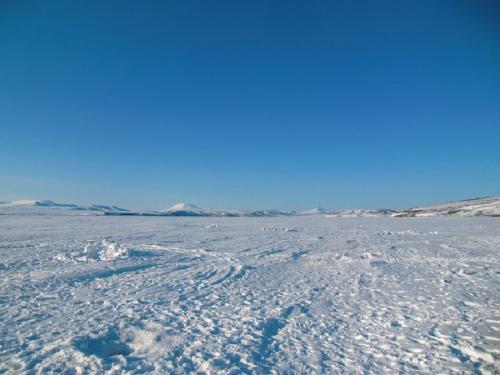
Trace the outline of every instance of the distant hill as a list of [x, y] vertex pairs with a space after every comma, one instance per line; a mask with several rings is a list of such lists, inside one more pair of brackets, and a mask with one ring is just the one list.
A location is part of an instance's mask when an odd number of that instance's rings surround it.
[[88, 206], [83, 206], [71, 203], [61, 203], [50, 200], [19, 200], [7, 202], [0, 202], [0, 214], [65, 215], [103, 215], [126, 216], [175, 216], [210, 217], [267, 217], [290, 216], [307, 216], [320, 215], [328, 217], [423, 217], [450, 216], [483, 216], [500, 217], [500, 196], [495, 197], [478, 198], [427, 206], [423, 206], [404, 210], [380, 209], [357, 209], [329, 211], [321, 207], [317, 207], [309, 210], [300, 212], [269, 209], [250, 211], [243, 211], [201, 208], [191, 203], [178, 203], [166, 209], [153, 211], [134, 211], [113, 205], [95, 204]]
[[301, 215], [318, 215], [327, 214], [330, 212], [322, 207], [315, 207], [315, 208], [308, 210], [300, 212]]
[[333, 212], [327, 215], [329, 217], [390, 217], [395, 215], [398, 211], [387, 209], [353, 209], [351, 210], [344, 210]]
[[15, 200], [17, 201], [4, 202], [0, 202], [0, 213], [7, 214], [33, 214], [38, 215], [61, 214], [69, 215], [74, 214], [103, 214], [106, 212], [128, 212], [128, 210], [112, 205], [99, 205], [95, 204], [88, 206], [81, 206], [71, 203], [61, 203], [50, 200]]
[[487, 216], [500, 217], [500, 196], [495, 197], [478, 198], [453, 202], [442, 204], [414, 208], [402, 211], [394, 215], [397, 217], [424, 217], [447, 216]]

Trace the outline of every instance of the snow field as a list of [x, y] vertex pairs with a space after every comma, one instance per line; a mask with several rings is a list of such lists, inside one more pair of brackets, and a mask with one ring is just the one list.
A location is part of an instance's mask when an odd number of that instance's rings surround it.
[[0, 216], [0, 372], [17, 373], [67, 372], [82, 373], [295, 373], [495, 373], [499, 370], [500, 314], [500, 226], [496, 218], [327, 218], [319, 216], [267, 218], [200, 218], [73, 216]]

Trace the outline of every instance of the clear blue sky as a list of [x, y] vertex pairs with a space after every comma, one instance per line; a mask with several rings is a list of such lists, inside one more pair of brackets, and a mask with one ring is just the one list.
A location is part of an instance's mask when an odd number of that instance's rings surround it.
[[0, 4], [0, 200], [37, 198], [84, 203], [112, 203], [134, 208], [162, 208], [178, 201], [189, 201], [205, 207], [302, 209], [320, 205], [330, 208], [367, 207], [400, 207], [486, 195], [500, 195], [500, 46], [499, 5], [494, 1], [271, 1], [267, 0], [173, 1], [21, 1], [7, 0]]

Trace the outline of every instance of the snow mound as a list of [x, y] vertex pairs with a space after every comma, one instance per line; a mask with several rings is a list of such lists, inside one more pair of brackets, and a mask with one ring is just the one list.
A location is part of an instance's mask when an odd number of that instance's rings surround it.
[[127, 246], [121, 245], [114, 241], [110, 241], [105, 239], [99, 243], [91, 242], [84, 247], [83, 254], [84, 258], [88, 260], [92, 259], [95, 260], [101, 260], [108, 261], [110, 260], [128, 258], [131, 254], [131, 252]]

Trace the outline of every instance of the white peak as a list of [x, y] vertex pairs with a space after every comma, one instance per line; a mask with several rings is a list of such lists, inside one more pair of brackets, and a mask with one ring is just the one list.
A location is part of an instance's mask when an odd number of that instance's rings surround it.
[[201, 211], [201, 208], [193, 204], [187, 203], [179, 203], [172, 206], [166, 210], [167, 212], [190, 211]]
[[387, 217], [392, 216], [397, 212], [392, 210], [386, 209], [352, 209], [348, 210], [337, 211], [330, 214], [327, 216], [334, 217]]
[[2, 203], [2, 205], [7, 206], [13, 206], [11, 207], [18, 206], [35, 206], [37, 202], [36, 200], [14, 200], [16, 201], [6, 202]]
[[16, 200], [14, 201], [1, 203], [0, 205], [4, 207], [56, 207], [71, 208], [78, 207], [74, 204], [60, 203], [49, 200]]
[[302, 212], [302, 214], [306, 215], [310, 215], [325, 214], [329, 212], [325, 209], [319, 206], [312, 209], [308, 210]]

